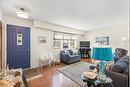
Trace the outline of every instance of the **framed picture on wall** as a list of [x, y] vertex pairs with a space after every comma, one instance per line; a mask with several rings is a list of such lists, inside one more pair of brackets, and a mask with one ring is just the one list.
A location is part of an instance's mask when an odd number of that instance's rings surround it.
[[47, 37], [43, 36], [38, 36], [38, 43], [46, 43], [47, 41]]
[[100, 44], [101, 45], [109, 45], [109, 37], [96, 37], [96, 43]]

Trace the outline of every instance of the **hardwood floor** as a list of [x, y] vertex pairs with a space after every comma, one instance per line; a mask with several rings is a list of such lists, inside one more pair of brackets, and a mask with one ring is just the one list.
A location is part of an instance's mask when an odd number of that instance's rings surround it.
[[94, 64], [97, 63], [97, 60], [95, 60], [88, 58], [90, 59], [81, 59], [81, 61], [90, 63]]
[[[57, 68], [59, 68], [65, 66], [65, 64], [61, 63], [60, 65], [54, 66], [49, 67], [51, 68], [47, 67], [43, 68], [42, 71], [39, 71], [42, 73], [43, 77], [40, 77], [33, 80], [28, 81], [28, 83], [29, 87], [82, 87], [76, 83], [64, 75], [58, 71], [57, 72]], [[90, 58], [89, 60], [87, 59], [81, 59], [81, 61], [90, 62]]]

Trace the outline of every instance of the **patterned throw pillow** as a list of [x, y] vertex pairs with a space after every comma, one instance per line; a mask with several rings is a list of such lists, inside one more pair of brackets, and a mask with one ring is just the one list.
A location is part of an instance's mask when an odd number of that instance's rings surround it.
[[73, 55], [73, 50], [68, 50], [69, 54], [72, 55]]
[[78, 50], [73, 50], [73, 54], [76, 55], [78, 55], [79, 51], [78, 53]]

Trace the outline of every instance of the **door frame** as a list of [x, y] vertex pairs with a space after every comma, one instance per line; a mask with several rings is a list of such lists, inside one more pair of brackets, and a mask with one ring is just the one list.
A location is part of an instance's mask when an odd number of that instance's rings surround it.
[[3, 44], [2, 37], [2, 21], [0, 21], [0, 28], [1, 30], [0, 31], [1, 35], [0, 33], [1, 37], [0, 35], [1, 39], [0, 41], [1, 45], [1, 53], [0, 58], [1, 56], [0, 60], [1, 60], [0, 62], [1, 66], [0, 64], [0, 69], [2, 69], [3, 64], [3, 60], [2, 55], [3, 57], [2, 53], [3, 55], [2, 51], [3, 49], [2, 42]]

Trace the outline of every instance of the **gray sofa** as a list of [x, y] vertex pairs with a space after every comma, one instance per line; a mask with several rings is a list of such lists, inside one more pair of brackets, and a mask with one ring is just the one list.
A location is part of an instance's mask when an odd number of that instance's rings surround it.
[[129, 67], [129, 56], [125, 55], [127, 56], [125, 56], [117, 61], [116, 63], [110, 66], [109, 70], [105, 70], [106, 75], [110, 77], [113, 81], [113, 87], [128, 87], [128, 81]]
[[60, 53], [60, 58], [61, 62], [68, 64], [74, 63], [75, 62], [80, 61], [81, 57], [79, 52], [74, 52], [71, 50], [62, 50]]
[[113, 87], [128, 87], [128, 76], [120, 73], [114, 72], [109, 70], [105, 70], [107, 71], [105, 72], [107, 76], [109, 76], [113, 81]]

